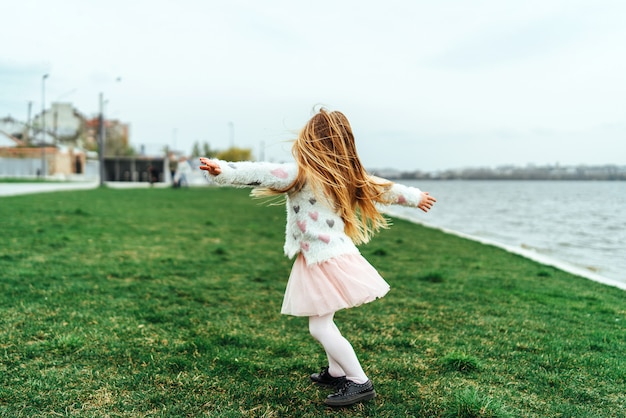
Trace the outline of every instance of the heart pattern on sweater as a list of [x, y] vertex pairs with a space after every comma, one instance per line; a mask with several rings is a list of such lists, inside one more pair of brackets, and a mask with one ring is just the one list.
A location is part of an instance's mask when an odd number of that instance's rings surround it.
[[330, 236], [325, 234], [321, 234], [317, 236], [320, 241], [326, 242], [324, 243], [329, 244], [330, 240]]
[[302, 233], [305, 233], [306, 231], [306, 221], [302, 220], [303, 221], [300, 220], [296, 221], [296, 222], [299, 229], [300, 229]]
[[293, 209], [296, 214], [299, 212], [300, 208], [300, 206], [299, 205], [295, 205], [294, 207], [293, 205]]
[[335, 223], [336, 222], [332, 219], [327, 219], [326, 221], [327, 225], [331, 228], [333, 228], [333, 227]]
[[314, 198], [310, 198], [309, 201], [311, 205], [313, 205], [318, 201]]
[[270, 171], [270, 173], [276, 177], [283, 179], [285, 179], [288, 177], [288, 173], [283, 169], [281, 168], [277, 168]]
[[319, 215], [317, 211], [313, 211], [308, 213], [309, 216], [312, 220], [317, 221], [318, 219], [318, 215]]
[[305, 251], [309, 251], [309, 243], [307, 242], [301, 242], [300, 244], [300, 248]]
[[407, 203], [407, 201], [404, 195], [399, 195], [397, 199], [397, 203], [399, 204], [403, 204]]

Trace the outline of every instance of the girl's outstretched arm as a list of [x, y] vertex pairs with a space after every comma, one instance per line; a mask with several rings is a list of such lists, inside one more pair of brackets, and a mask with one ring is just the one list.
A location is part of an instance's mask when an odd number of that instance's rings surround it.
[[248, 161], [234, 162], [230, 162], [202, 157], [200, 160], [201, 164], [200, 168], [205, 174], [208, 179], [220, 185], [239, 187], [258, 187], [265, 188], [282, 189], [289, 186], [294, 180], [297, 174], [297, 166], [293, 163], [278, 164], [266, 162], [252, 162]]
[[395, 204], [404, 206], [415, 207], [425, 212], [429, 211], [437, 200], [427, 192], [423, 192], [419, 188], [407, 186], [389, 181], [375, 176], [371, 176], [372, 180], [382, 184], [390, 184], [389, 188], [383, 197], [384, 204]]

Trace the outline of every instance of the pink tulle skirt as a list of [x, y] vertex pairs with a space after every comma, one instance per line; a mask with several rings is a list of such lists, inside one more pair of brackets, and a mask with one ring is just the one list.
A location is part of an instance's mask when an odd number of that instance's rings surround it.
[[281, 313], [296, 316], [313, 316], [324, 315], [342, 309], [353, 307], [370, 302], [385, 295], [390, 289], [388, 284], [361, 254], [343, 255], [317, 264], [307, 265], [303, 255], [299, 254], [294, 263], [286, 288]]

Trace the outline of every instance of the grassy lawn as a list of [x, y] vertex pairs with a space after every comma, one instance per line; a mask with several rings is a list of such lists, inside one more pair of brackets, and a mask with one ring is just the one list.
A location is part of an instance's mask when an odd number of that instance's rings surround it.
[[126, 190], [102, 189], [0, 198], [0, 417], [96, 416], [100, 417], [620, 417], [626, 409], [626, 307], [624, 291], [586, 280], [497, 249], [399, 220], [361, 250], [393, 287], [383, 300], [336, 314], [336, 323], [354, 347], [380, 396], [368, 403], [334, 411], [321, 403], [328, 392], [309, 384], [308, 375], [326, 364], [322, 349], [308, 334], [307, 319], [281, 316], [279, 312], [291, 262], [283, 256], [284, 206], [270, 206], [247, 197], [248, 190], [207, 188]]

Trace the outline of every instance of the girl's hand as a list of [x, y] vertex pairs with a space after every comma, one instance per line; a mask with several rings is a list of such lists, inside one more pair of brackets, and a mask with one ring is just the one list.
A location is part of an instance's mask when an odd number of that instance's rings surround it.
[[202, 164], [199, 168], [202, 170], [208, 171], [210, 175], [218, 175], [221, 173], [221, 169], [219, 165], [215, 162], [207, 158], [201, 156], [200, 161]]
[[418, 208], [425, 212], [428, 212], [432, 207], [437, 200], [434, 197], [430, 196], [428, 192], [422, 192], [422, 198], [418, 206]]

